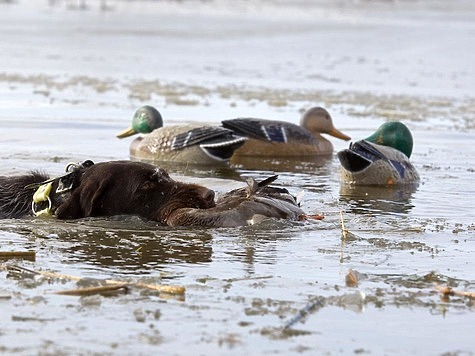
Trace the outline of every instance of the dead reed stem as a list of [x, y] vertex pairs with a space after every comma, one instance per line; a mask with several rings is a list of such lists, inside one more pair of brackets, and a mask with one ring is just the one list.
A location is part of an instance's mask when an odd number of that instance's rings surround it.
[[35, 261], [36, 257], [36, 252], [34, 251], [0, 251], [0, 259], [23, 259], [31, 261]]
[[110, 285], [94, 287], [83, 288], [77, 289], [67, 290], [55, 292], [55, 294], [63, 295], [76, 296], [89, 296], [99, 294], [103, 296], [108, 296], [117, 295], [121, 293], [127, 293], [129, 287], [125, 284], [120, 285]]
[[[135, 283], [128, 283], [121, 281], [108, 279], [103, 281], [107, 284], [114, 285], [125, 286], [133, 286], [139, 288], [148, 289], [164, 293], [176, 295], [181, 295], [185, 294], [185, 287], [181, 286], [177, 286], [156, 284], [148, 284], [139, 282]], [[21, 271], [29, 273], [43, 276], [48, 278], [65, 279], [75, 281], [80, 281], [84, 279], [84, 278], [76, 276], [57, 273], [53, 272], [45, 271], [37, 271], [14, 265], [1, 265], [0, 269], [6, 270], [10, 270]]]
[[344, 258], [343, 254], [344, 248], [344, 246], [346, 242], [347, 235], [347, 231], [345, 227], [342, 210], [340, 210], [341, 227], [342, 233], [342, 238], [340, 254], [340, 263], [342, 263]]

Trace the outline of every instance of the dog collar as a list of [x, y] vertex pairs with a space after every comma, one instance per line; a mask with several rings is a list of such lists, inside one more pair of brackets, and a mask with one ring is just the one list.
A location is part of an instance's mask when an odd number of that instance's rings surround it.
[[[53, 204], [50, 196], [54, 182], [57, 182], [57, 186], [53, 197], [61, 196], [64, 200], [64, 195], [68, 194], [73, 188], [74, 180], [73, 175], [81, 169], [87, 168], [95, 164], [91, 160], [86, 160], [81, 164], [71, 163], [66, 166], [66, 174], [61, 176], [47, 180], [41, 183], [34, 183], [26, 186], [25, 189], [37, 188], [34, 194], [33, 193], [32, 210], [33, 214], [37, 217], [52, 217], [56, 208], [52, 206]], [[52, 199], [56, 201], [58, 199]]]
[[[52, 188], [53, 182], [48, 182], [38, 187], [36, 191], [33, 196], [32, 207], [32, 211], [35, 216], [40, 217], [52, 217], [52, 204], [51, 200], [49, 196]], [[47, 202], [47, 206], [40, 210], [37, 210], [44, 202]]]

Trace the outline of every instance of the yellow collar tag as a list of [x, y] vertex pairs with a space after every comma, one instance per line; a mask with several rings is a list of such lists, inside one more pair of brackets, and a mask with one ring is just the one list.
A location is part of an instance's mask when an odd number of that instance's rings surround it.
[[[33, 196], [32, 206], [32, 210], [35, 216], [40, 217], [48, 217], [52, 216], [51, 207], [52, 205], [51, 200], [49, 197], [52, 188], [53, 182], [49, 182], [38, 187], [36, 191]], [[36, 204], [47, 201], [49, 206], [42, 210], [38, 211], [35, 210]]]
[[52, 182], [49, 182], [38, 187], [36, 191], [33, 196], [33, 200], [36, 204], [37, 203], [49, 200], [49, 195], [51, 191], [52, 187]]

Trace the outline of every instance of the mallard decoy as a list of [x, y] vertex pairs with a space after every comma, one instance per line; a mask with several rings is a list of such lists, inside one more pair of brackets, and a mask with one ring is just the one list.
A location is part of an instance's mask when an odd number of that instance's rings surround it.
[[258, 223], [268, 218], [286, 219], [296, 221], [308, 218], [299, 205], [298, 199], [290, 194], [287, 189], [268, 186], [277, 179], [277, 175], [268, 178], [261, 182], [257, 182], [250, 177], [247, 181], [247, 186], [242, 188], [236, 189], [226, 193], [216, 201], [216, 206], [207, 209], [187, 208], [177, 209], [168, 216], [166, 223], [171, 226], [192, 226], [215, 227], [233, 227], [251, 225]]
[[131, 127], [117, 135], [120, 139], [136, 133], [149, 133], [149, 135], [139, 138], [132, 142], [130, 149], [131, 156], [135, 158], [151, 160], [211, 163], [216, 162], [215, 157], [219, 160], [228, 160], [234, 152], [235, 157], [243, 156], [252, 157], [309, 157], [329, 155], [333, 152], [333, 144], [320, 134], [325, 133], [344, 140], [351, 138], [335, 128], [330, 115], [324, 108], [316, 107], [309, 109], [303, 116], [299, 126], [288, 122], [250, 118], [240, 118], [221, 121], [223, 127], [190, 125], [182, 125], [163, 127], [163, 122], [161, 116], [157, 110], [150, 106], [145, 106], [137, 110]]
[[176, 125], [163, 127], [163, 120], [158, 110], [150, 106], [143, 106], [135, 112], [131, 127], [117, 134], [117, 138], [123, 138], [138, 133], [148, 134], [137, 138], [130, 144], [130, 156], [136, 159], [154, 161], [201, 164], [214, 164], [228, 161], [235, 150], [245, 142], [245, 137], [237, 136], [230, 130], [222, 127], [197, 125]]
[[222, 121], [222, 126], [232, 130], [235, 134], [248, 137], [248, 139], [242, 146], [235, 151], [233, 157], [245, 156], [262, 157], [307, 157], [329, 155], [333, 153], [333, 147], [332, 143], [321, 135], [323, 133], [345, 140], [350, 140], [350, 137], [335, 128], [331, 117], [327, 110], [321, 107], [313, 107], [305, 112], [302, 117], [299, 125], [283, 121], [270, 120], [251, 118], [239, 118]]
[[419, 176], [415, 168], [409, 160], [413, 147], [413, 139], [410, 131], [402, 122], [386, 122], [378, 128], [376, 132], [367, 138], [350, 144], [349, 148], [341, 151], [337, 154], [342, 167], [341, 170], [340, 180], [344, 183], [356, 185], [388, 185], [413, 184], [419, 182]]

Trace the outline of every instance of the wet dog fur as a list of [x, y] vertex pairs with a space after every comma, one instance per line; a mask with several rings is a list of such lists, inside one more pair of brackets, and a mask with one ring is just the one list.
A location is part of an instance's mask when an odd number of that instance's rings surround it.
[[[50, 196], [54, 215], [59, 219], [75, 219], [87, 217], [122, 215], [136, 215], [146, 219], [157, 221], [166, 225], [169, 216], [178, 209], [186, 208], [205, 209], [215, 206], [213, 191], [200, 185], [177, 182], [170, 177], [166, 171], [146, 163], [127, 161], [112, 161], [95, 164], [77, 169], [71, 176], [71, 189], [66, 193], [55, 193], [60, 181], [54, 180]], [[41, 183], [49, 179], [48, 175], [38, 171], [34, 171], [24, 175], [8, 177], [0, 176], [0, 218], [21, 218], [32, 214], [31, 208], [35, 189], [27, 189], [26, 186], [36, 183]]]

